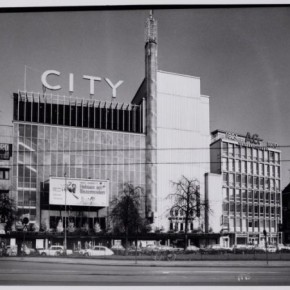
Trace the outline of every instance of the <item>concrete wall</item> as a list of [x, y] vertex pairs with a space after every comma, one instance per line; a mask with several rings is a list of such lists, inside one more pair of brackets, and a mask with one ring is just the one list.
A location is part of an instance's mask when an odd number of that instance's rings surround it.
[[183, 175], [190, 179], [197, 178], [200, 182], [201, 190], [201, 194], [204, 195], [204, 173], [210, 171], [209, 146], [210, 141], [209, 122], [209, 98], [205, 96], [200, 96], [200, 79], [193, 77], [158, 71], [157, 78], [157, 161], [157, 207], [156, 226], [168, 230], [169, 224], [168, 220], [171, 203], [166, 197], [175, 190], [171, 181], [177, 182]]

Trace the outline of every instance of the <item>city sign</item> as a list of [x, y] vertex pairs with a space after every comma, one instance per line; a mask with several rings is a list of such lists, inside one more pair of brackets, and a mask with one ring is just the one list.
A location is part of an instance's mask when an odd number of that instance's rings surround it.
[[[48, 76], [51, 75], [59, 76], [62, 74], [58, 71], [54, 70], [48, 70], [42, 73], [41, 79], [42, 85], [46, 88], [52, 90], [59, 90], [62, 88], [61, 85], [53, 85], [49, 84], [48, 80]], [[83, 75], [82, 78], [90, 81], [90, 95], [94, 95], [94, 91], [95, 83], [96, 81], [100, 81], [102, 80], [100, 77], [87, 75]], [[123, 82], [124, 81], [120, 80], [115, 84], [113, 84], [111, 80], [107, 78], [105, 78], [106, 83], [109, 85], [112, 90], [112, 98], [116, 98], [117, 93], [117, 89]], [[74, 75], [73, 73], [69, 73], [69, 92], [72, 93], [74, 92]]]
[[82, 206], [108, 207], [109, 185], [109, 180], [76, 179], [50, 177], [49, 182], [49, 201], [50, 205], [59, 205]]
[[0, 160], [9, 160], [12, 155], [12, 144], [2, 143], [0, 143]]

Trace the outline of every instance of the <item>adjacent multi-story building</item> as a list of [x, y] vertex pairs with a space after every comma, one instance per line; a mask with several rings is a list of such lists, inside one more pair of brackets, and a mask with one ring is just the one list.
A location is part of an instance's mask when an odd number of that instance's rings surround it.
[[278, 225], [281, 223], [282, 217], [281, 204], [282, 200], [281, 191], [281, 153], [277, 148], [277, 144], [265, 142], [256, 134], [250, 134], [242, 135], [234, 133], [217, 130], [212, 133], [212, 139], [210, 147], [211, 153], [211, 173], [222, 174], [222, 193], [217, 195], [216, 198], [222, 205], [222, 210], [220, 218], [220, 224], [221, 230], [224, 235], [228, 235], [231, 244], [244, 244], [248, 243], [261, 244], [265, 242], [265, 232], [269, 242], [274, 244], [281, 241], [281, 234], [278, 229]]
[[[13, 130], [13, 126], [1, 125], [0, 126], [0, 195], [2, 196], [7, 194], [7, 195], [11, 194], [12, 188], [11, 184], [12, 168], [12, 160], [11, 155], [12, 157]], [[5, 219], [0, 217], [0, 232], [4, 232], [5, 224]]]

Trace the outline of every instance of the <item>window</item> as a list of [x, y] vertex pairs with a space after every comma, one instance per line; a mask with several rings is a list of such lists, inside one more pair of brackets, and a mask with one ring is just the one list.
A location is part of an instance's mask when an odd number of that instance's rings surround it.
[[231, 202], [230, 205], [230, 214], [234, 214], [235, 210], [235, 204]]
[[254, 227], [257, 228], [258, 228], [259, 224], [259, 222], [260, 221], [256, 220], [254, 222]]
[[247, 200], [247, 194], [246, 190], [243, 190], [241, 191], [242, 195], [242, 199], [245, 203]]
[[253, 182], [255, 190], [256, 189], [258, 189], [259, 185], [259, 181], [258, 177], [255, 176], [254, 178], [254, 182]]
[[244, 159], [246, 159], [246, 148], [245, 147], [241, 147], [241, 157]]
[[9, 169], [4, 168], [0, 168], [0, 179], [3, 180], [9, 180]]
[[253, 194], [252, 190], [249, 190], [248, 193], [248, 202], [253, 202]]
[[279, 191], [280, 189], [280, 180], [275, 180], [276, 186], [276, 190]]
[[275, 181], [274, 183], [275, 180], [274, 179], [270, 179], [270, 188], [271, 190], [275, 190]]
[[264, 161], [267, 162], [269, 161], [269, 158], [268, 151], [264, 151]]
[[245, 161], [241, 161], [241, 171], [242, 173], [246, 173], [246, 162]]
[[264, 207], [262, 206], [260, 206], [260, 216], [263, 216], [264, 214]]
[[250, 160], [252, 159], [252, 149], [251, 148], [247, 148], [247, 159]]
[[227, 185], [228, 183], [228, 173], [223, 173], [223, 183]]
[[260, 202], [264, 202], [264, 193], [262, 190], [260, 193]]
[[253, 188], [253, 177], [252, 176], [248, 176], [248, 188]]
[[240, 202], [241, 198], [241, 190], [240, 189], [236, 189], [235, 191], [236, 195], [236, 202]]
[[229, 171], [234, 171], [234, 159], [230, 159], [228, 160], [229, 162]]
[[262, 150], [258, 150], [258, 153], [259, 161], [263, 161], [263, 151]]
[[230, 186], [234, 186], [234, 174], [230, 173], [229, 176], [229, 184]]
[[275, 152], [275, 162], [278, 163], [280, 162], [280, 154], [277, 152]]
[[270, 199], [270, 193], [268, 192], [266, 192], [266, 203], [269, 203]]
[[270, 196], [271, 198], [271, 203], [274, 203], [275, 199], [275, 194], [273, 193], [272, 192]]
[[265, 178], [265, 189], [269, 189], [269, 179], [267, 178]]
[[222, 154], [227, 156], [228, 154], [228, 144], [224, 142], [222, 142]]
[[276, 203], [279, 204], [280, 204], [280, 195], [278, 192], [276, 195]]
[[243, 213], [247, 213], [247, 204], [243, 203], [242, 210], [243, 208]]
[[240, 158], [241, 154], [241, 150], [239, 149], [241, 149], [239, 145], [235, 145], [235, 156], [238, 158]]
[[253, 209], [252, 205], [249, 205], [248, 208], [249, 216], [252, 216], [253, 214]]
[[254, 202], [258, 202], [259, 200], [259, 193], [260, 192], [256, 191], [254, 193]]
[[259, 179], [260, 189], [264, 189], [264, 178], [261, 178]]
[[223, 211], [227, 213], [228, 213], [229, 209], [229, 203], [223, 203]]
[[235, 172], [241, 172], [241, 162], [239, 160], [235, 160]]
[[236, 174], [236, 187], [240, 187], [241, 185], [241, 175], [240, 174]]
[[241, 186], [245, 188], [246, 186], [246, 175], [242, 174], [241, 177]]
[[224, 201], [228, 201], [229, 199], [228, 193], [228, 189], [224, 187], [223, 188], [223, 199]]
[[273, 177], [274, 177], [275, 173], [275, 167], [276, 166], [272, 165], [270, 167], [270, 176]]
[[248, 174], [252, 174], [252, 163], [251, 162], [247, 162], [247, 172]]
[[274, 152], [272, 151], [268, 152], [270, 153], [270, 162], [273, 163], [274, 163]]
[[259, 173], [262, 177], [264, 174], [264, 166], [261, 162], [259, 165]]
[[234, 200], [234, 189], [233, 188], [229, 188], [229, 198], [230, 200]]
[[224, 171], [228, 171], [228, 167], [227, 158], [222, 158], [222, 170]]
[[229, 157], [234, 157], [234, 144], [229, 143], [228, 146], [228, 151]]
[[275, 174], [276, 178], [280, 178], [280, 167], [279, 166], [275, 166]]
[[253, 160], [257, 160], [258, 158], [257, 153], [257, 149], [253, 149]]

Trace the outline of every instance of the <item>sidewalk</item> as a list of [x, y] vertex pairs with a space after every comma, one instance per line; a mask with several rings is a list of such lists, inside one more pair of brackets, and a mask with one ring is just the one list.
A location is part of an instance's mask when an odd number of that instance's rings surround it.
[[87, 265], [112, 266], [129, 266], [166, 267], [256, 267], [290, 267], [290, 261], [269, 261], [268, 266], [266, 261], [255, 261], [251, 260], [235, 261], [199, 261], [159, 261], [137, 260], [137, 262], [134, 260], [115, 260], [103, 258], [84, 258], [50, 257], [0, 257], [0, 262], [9, 261], [29, 262], [48, 263], [78, 264]]

